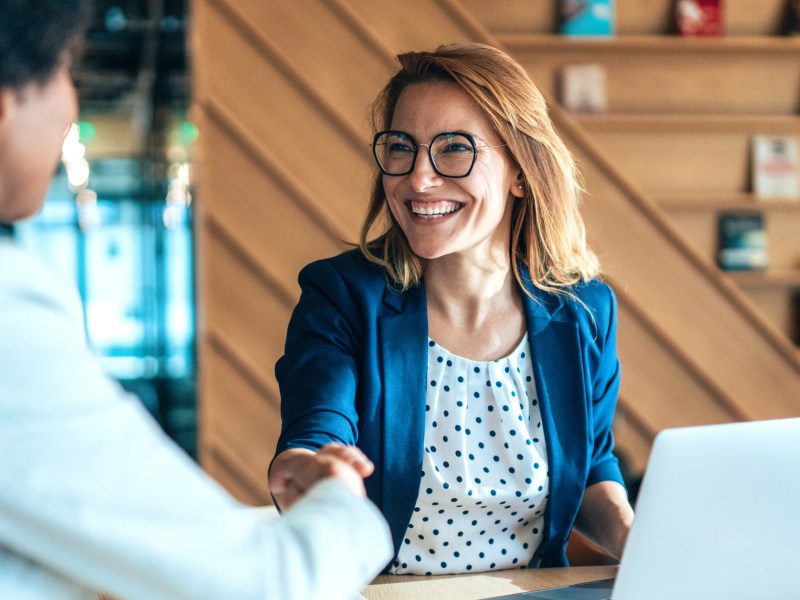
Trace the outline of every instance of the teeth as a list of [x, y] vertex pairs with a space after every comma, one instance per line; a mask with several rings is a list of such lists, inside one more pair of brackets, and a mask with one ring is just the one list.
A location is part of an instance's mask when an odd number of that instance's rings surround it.
[[430, 203], [412, 203], [411, 207], [414, 214], [421, 216], [442, 216], [456, 211], [461, 208], [461, 205], [454, 203], [438, 203], [434, 204]]

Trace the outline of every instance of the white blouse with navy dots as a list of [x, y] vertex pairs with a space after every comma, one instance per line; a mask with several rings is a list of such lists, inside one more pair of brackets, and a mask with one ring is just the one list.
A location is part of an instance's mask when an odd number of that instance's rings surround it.
[[526, 567], [541, 542], [545, 507], [549, 491], [546, 448], [532, 368], [527, 333], [515, 350], [507, 358], [486, 362], [473, 361], [454, 355], [429, 339], [425, 434], [422, 478], [417, 502], [392, 571], [396, 574], [449, 574]]

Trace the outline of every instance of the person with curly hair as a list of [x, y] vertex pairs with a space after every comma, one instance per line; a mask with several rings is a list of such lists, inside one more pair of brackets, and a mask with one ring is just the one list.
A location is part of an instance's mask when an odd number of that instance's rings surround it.
[[206, 475], [166, 437], [139, 402], [103, 373], [86, 344], [79, 297], [13, 241], [12, 224], [39, 211], [58, 163], [65, 131], [77, 116], [76, 93], [68, 72], [90, 12], [84, 0], [0, 0], [0, 413], [0, 598], [89, 598], [101, 593], [128, 599], [351, 599], [389, 559], [391, 546], [386, 522], [365, 495], [362, 479], [373, 466], [358, 449], [329, 444], [319, 451], [317, 463], [300, 468], [296, 482], [302, 490], [294, 507], [278, 519], [267, 511], [240, 504]]

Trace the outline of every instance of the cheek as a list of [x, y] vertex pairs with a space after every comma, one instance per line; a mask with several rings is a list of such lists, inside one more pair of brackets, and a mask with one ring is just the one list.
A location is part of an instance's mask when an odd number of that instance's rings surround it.
[[397, 212], [400, 207], [400, 205], [397, 199], [398, 178], [394, 178], [384, 177], [383, 182], [383, 187], [387, 205], [392, 214], [397, 218]]

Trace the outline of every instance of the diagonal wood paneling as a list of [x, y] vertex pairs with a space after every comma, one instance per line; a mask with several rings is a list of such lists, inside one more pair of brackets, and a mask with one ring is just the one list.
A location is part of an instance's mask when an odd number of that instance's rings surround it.
[[205, 41], [207, 100], [220, 106], [267, 151], [278, 157], [282, 164], [292, 166], [291, 170], [330, 215], [337, 229], [356, 232], [363, 213], [371, 168], [367, 140], [355, 139], [327, 114], [302, 85], [301, 71], [286, 73], [281, 60], [270, 55], [269, 49], [254, 37], [242, 36], [223, 0], [209, 3], [212, 13]]
[[[265, 471], [278, 433], [277, 392], [272, 369], [281, 352], [288, 317], [297, 295], [296, 276], [302, 264], [343, 250], [342, 240], [355, 240], [364, 211], [372, 169], [366, 107], [394, 69], [393, 52], [433, 47], [446, 42], [471, 39], [501, 44], [481, 23], [487, 12], [473, 1], [415, 0], [399, 3], [386, 0], [195, 0], [192, 47], [195, 64], [195, 114], [201, 131], [197, 231], [198, 243], [201, 458], [205, 467], [239, 497], [252, 502], [268, 502]], [[589, 193], [585, 209], [592, 246], [599, 250], [620, 297], [620, 349], [624, 374], [618, 433], [622, 448], [640, 468], [655, 432], [664, 426], [783, 415], [797, 411], [800, 377], [796, 355], [778, 342], [740, 291], [709, 276], [714, 270], [659, 216], [657, 207], [609, 161], [574, 120], [554, 107], [554, 119], [584, 166]], [[525, 3], [536, 20], [542, 12], [537, 3]], [[527, 10], [520, 2], [511, 2], [514, 12]]]

